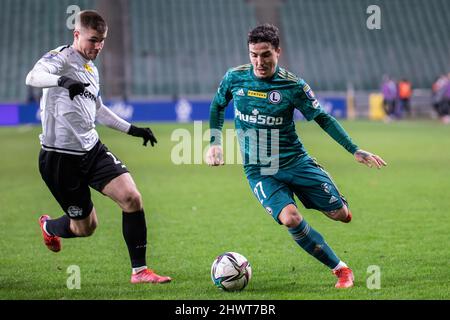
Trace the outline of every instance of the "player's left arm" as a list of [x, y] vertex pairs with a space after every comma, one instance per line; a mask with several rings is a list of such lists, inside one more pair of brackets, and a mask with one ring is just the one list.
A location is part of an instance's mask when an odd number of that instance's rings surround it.
[[337, 142], [349, 152], [352, 153], [357, 161], [370, 167], [374, 166], [380, 168], [388, 164], [379, 156], [367, 151], [360, 149], [357, 145], [353, 143], [349, 135], [334, 117], [324, 111], [311, 88], [304, 80], [300, 79], [298, 82], [297, 92], [294, 96], [294, 102], [297, 108], [305, 117], [309, 121], [314, 119], [324, 131], [325, 131]]
[[96, 103], [97, 108], [96, 119], [100, 123], [109, 127], [128, 134], [137, 137], [143, 138], [143, 145], [146, 146], [149, 141], [153, 147], [157, 142], [157, 140], [153, 133], [151, 129], [147, 127], [145, 128], [141, 128], [133, 125], [118, 116], [103, 104], [101, 97], [102, 96], [98, 96]]
[[360, 149], [357, 145], [353, 143], [349, 135], [336, 119], [332, 116], [322, 110], [314, 119], [324, 131], [326, 131], [331, 137], [348, 151], [353, 154], [357, 162], [367, 165], [369, 167], [375, 166], [379, 169], [383, 166], [388, 164], [379, 156], [370, 152]]
[[380, 156], [376, 155], [364, 150], [360, 149], [359, 149], [355, 152], [354, 156], [357, 161], [366, 165], [369, 167], [376, 166], [379, 170], [382, 166], [386, 166], [387, 164]]

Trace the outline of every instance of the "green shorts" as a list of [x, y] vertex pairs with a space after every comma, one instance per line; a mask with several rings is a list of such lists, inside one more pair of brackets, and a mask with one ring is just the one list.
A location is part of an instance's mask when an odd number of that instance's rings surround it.
[[294, 193], [301, 202], [305, 208], [328, 212], [337, 210], [343, 207], [345, 201], [330, 176], [316, 161], [309, 157], [303, 157], [287, 168], [280, 168], [275, 175], [261, 175], [259, 171], [248, 173], [247, 178], [251, 188], [256, 197], [269, 214], [280, 224], [278, 217], [284, 207], [290, 204], [296, 205], [294, 198]]

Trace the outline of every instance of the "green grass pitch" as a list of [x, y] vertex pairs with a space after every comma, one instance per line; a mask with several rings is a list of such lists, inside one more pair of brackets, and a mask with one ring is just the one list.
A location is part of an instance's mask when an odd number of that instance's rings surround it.
[[[299, 202], [300, 210], [310, 224], [321, 233], [337, 254], [353, 268], [356, 278], [355, 287], [347, 290], [334, 289], [335, 278], [329, 270], [297, 246], [283, 226], [277, 225], [259, 204], [248, 186], [241, 165], [236, 164], [213, 168], [206, 165], [174, 165], [171, 160], [171, 152], [178, 142], [170, 140], [173, 132], [177, 127], [193, 131], [193, 124], [150, 124], [159, 141], [156, 148], [143, 148], [140, 140], [103, 127], [98, 128], [102, 140], [129, 168], [143, 196], [148, 228], [148, 264], [159, 273], [173, 277], [172, 283], [164, 285], [131, 285], [128, 255], [121, 231], [121, 211], [111, 200], [94, 191], [92, 195], [99, 219], [99, 226], [94, 235], [88, 238], [63, 240], [63, 250], [57, 254], [48, 251], [43, 243], [37, 221], [44, 212], [56, 217], [62, 212], [39, 176], [37, 164], [40, 127], [0, 128], [1, 151], [0, 180], [0, 299], [221, 299], [305, 300], [314, 299], [450, 299], [450, 127], [429, 121], [420, 122], [382, 123], [362, 121], [351, 122], [343, 121], [343, 125], [360, 147], [378, 154], [389, 163], [383, 170], [370, 169], [358, 163], [314, 123], [297, 122], [298, 132], [307, 149], [330, 173], [349, 202], [355, 219], [349, 224], [332, 221], [319, 212], [304, 209]], [[253, 268], [253, 279], [243, 292], [227, 293], [214, 287], [210, 278], [210, 266], [216, 256], [225, 251], [235, 251], [247, 256]], [[80, 289], [68, 289], [69, 267], [74, 265], [80, 268]], [[380, 289], [370, 289], [371, 276], [371, 265], [380, 269]]]

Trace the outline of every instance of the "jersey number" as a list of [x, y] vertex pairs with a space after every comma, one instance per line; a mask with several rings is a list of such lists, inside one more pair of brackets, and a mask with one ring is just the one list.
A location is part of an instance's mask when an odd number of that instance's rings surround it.
[[122, 164], [120, 160], [119, 160], [110, 152], [105, 152], [113, 159], [114, 163], [114, 164], [119, 165], [119, 164], [123, 167], [121, 168], [126, 168], [126, 166]]
[[264, 199], [268, 198], [267, 197], [266, 194], [265, 194], [262, 186], [262, 182], [260, 180], [255, 186], [253, 190], [256, 196], [261, 203], [263, 203]]

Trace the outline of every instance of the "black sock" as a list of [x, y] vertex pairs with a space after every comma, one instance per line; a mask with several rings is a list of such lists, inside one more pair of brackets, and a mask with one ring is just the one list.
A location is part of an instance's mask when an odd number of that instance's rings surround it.
[[46, 228], [47, 232], [52, 235], [61, 237], [62, 238], [72, 238], [77, 237], [70, 229], [70, 218], [65, 215], [64, 215], [56, 219], [48, 220], [47, 219]]
[[123, 212], [123, 216], [122, 225], [123, 236], [127, 245], [131, 261], [132, 268], [142, 267], [146, 265], [146, 255], [147, 235], [147, 231], [144, 210], [134, 212], [130, 213]]

